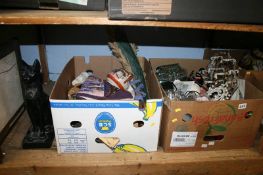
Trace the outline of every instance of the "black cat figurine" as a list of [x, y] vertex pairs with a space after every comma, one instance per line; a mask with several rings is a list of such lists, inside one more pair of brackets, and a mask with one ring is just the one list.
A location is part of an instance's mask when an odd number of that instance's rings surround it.
[[22, 145], [24, 149], [35, 148], [50, 148], [52, 144], [54, 137], [54, 132], [51, 113], [48, 95], [45, 94], [42, 87], [42, 81], [40, 69], [40, 64], [38, 60], [35, 60], [32, 66], [30, 66], [22, 60], [21, 62], [20, 69], [24, 93], [25, 103], [32, 125], [29, 129], [26, 136], [24, 138]]

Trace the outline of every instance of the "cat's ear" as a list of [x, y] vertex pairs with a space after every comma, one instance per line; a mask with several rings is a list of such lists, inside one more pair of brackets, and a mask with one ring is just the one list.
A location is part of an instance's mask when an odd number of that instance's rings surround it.
[[34, 71], [35, 72], [39, 72], [41, 67], [40, 64], [39, 60], [35, 59], [32, 67]]

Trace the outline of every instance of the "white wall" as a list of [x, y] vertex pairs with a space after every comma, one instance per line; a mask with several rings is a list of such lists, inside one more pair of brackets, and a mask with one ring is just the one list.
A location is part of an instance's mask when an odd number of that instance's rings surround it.
[[[87, 62], [90, 55], [91, 56], [110, 56], [111, 54], [110, 49], [105, 45], [47, 45], [46, 48], [47, 60], [49, 68], [49, 75], [51, 80], [55, 81], [58, 77], [64, 66], [68, 61], [68, 60], [74, 56], [85, 56]], [[147, 46], [139, 46], [139, 50], [138, 55], [143, 56], [147, 58], [181, 58], [202, 59], [204, 52], [204, 48], [195, 48], [173, 47]], [[22, 57], [28, 64], [32, 64], [35, 58], [39, 58], [38, 46], [34, 45], [22, 45], [20, 48]]]

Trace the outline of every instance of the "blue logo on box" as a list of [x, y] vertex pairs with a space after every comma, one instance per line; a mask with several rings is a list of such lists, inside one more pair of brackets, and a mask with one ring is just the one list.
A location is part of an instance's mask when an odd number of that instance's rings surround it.
[[116, 124], [114, 117], [110, 113], [106, 112], [103, 112], [101, 113], [96, 117], [95, 122], [95, 127], [98, 132], [105, 134], [113, 132], [115, 130]]

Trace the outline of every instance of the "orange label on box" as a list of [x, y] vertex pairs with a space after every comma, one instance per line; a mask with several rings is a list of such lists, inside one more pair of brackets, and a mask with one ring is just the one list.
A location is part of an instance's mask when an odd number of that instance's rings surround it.
[[172, 4], [172, 0], [122, 0], [122, 12], [123, 14], [132, 15], [170, 15], [171, 13]]

